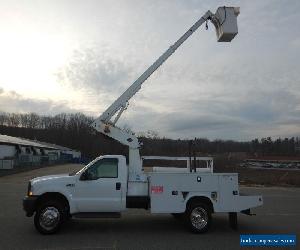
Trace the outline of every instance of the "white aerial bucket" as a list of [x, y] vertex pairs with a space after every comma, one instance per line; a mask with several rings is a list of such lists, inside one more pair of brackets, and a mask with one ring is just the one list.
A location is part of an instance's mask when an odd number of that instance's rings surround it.
[[229, 42], [235, 37], [238, 32], [237, 21], [237, 16], [238, 16], [240, 12], [240, 8], [238, 7], [227, 7], [223, 6], [225, 7], [219, 7], [214, 15], [211, 20], [214, 25], [216, 29], [217, 36], [218, 42]]

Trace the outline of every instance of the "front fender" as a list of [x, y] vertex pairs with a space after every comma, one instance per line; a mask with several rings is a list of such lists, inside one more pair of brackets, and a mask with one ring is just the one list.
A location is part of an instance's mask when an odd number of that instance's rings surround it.
[[60, 183], [61, 184], [48, 186], [44, 185], [38, 185], [34, 186], [33, 195], [35, 196], [39, 196], [39, 197], [46, 194], [47, 193], [58, 193], [64, 196], [67, 200], [69, 204], [70, 212], [71, 214], [77, 211], [77, 209], [74, 203], [73, 198], [73, 189], [70, 189], [73, 187], [67, 187], [66, 184]]

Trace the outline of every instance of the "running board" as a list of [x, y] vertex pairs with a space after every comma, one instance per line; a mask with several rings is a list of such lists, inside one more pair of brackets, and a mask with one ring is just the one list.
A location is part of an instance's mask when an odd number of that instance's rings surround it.
[[117, 212], [81, 212], [83, 213], [78, 213], [71, 215], [75, 218], [119, 218], [121, 217], [121, 213]]

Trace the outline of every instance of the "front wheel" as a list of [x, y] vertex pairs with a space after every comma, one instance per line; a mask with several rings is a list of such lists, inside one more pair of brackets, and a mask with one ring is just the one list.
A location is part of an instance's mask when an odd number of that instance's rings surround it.
[[37, 210], [35, 214], [34, 221], [35, 226], [38, 231], [43, 234], [51, 234], [55, 233], [59, 230], [63, 220], [63, 206], [57, 201], [49, 201], [42, 204], [40, 205]]
[[203, 233], [207, 232], [211, 224], [211, 211], [210, 207], [206, 204], [201, 202], [195, 202], [188, 207], [186, 212], [185, 215], [186, 222], [192, 232], [197, 233]]

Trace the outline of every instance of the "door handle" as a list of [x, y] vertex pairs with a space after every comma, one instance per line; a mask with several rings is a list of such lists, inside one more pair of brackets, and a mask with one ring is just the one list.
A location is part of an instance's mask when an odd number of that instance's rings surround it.
[[116, 184], [116, 190], [120, 190], [121, 188], [121, 184], [122, 183], [118, 182]]

